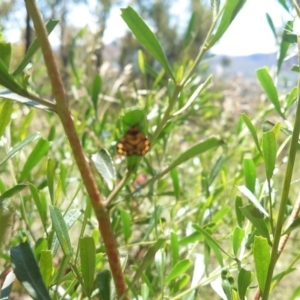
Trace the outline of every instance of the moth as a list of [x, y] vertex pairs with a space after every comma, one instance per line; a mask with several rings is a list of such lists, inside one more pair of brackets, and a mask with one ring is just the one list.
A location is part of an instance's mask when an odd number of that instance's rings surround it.
[[140, 131], [138, 127], [134, 125], [130, 127], [124, 136], [117, 144], [117, 152], [122, 155], [126, 156], [137, 155], [142, 156], [146, 154], [149, 150], [150, 148], [150, 142], [148, 138]]

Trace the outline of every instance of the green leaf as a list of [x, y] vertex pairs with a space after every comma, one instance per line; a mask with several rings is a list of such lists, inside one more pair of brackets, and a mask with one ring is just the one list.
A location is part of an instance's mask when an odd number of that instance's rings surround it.
[[148, 288], [147, 284], [143, 283], [141, 287], [141, 290], [142, 300], [145, 300], [149, 299], [149, 295], [150, 291], [149, 286]]
[[140, 188], [135, 190], [135, 192], [136, 192], [148, 185], [151, 184], [161, 178], [166, 174], [168, 173], [174, 168], [186, 161], [202, 153], [214, 148], [225, 144], [224, 141], [213, 137], [208, 139], [203, 142], [200, 142], [194, 146], [193, 146], [185, 152], [175, 159], [171, 165], [155, 176], [154, 176], [149, 180], [141, 187]]
[[[51, 111], [52, 111], [52, 108], [50, 108], [37, 102], [30, 99], [31, 95], [28, 93], [24, 91], [19, 91], [19, 92], [24, 94], [24, 96], [21, 95], [15, 92], [15, 93], [10, 90], [10, 89], [0, 90], [0, 99], [2, 98], [12, 100], [28, 106], [44, 110]], [[1, 73], [0, 76], [1, 78]]]
[[115, 168], [113, 162], [113, 161], [110, 155], [105, 149], [101, 149], [100, 151], [95, 154], [93, 154], [91, 158], [94, 164], [96, 169], [100, 174], [106, 183], [110, 191], [113, 189], [114, 182], [116, 179], [116, 175]]
[[170, 174], [172, 181], [174, 193], [177, 201], [179, 201], [180, 195], [180, 188], [179, 181], [178, 172], [177, 168], [175, 168], [170, 171]]
[[50, 296], [44, 283], [38, 265], [30, 248], [28, 243], [26, 241], [15, 247], [11, 248], [11, 259], [14, 269], [15, 274], [18, 279], [24, 286], [33, 299], [42, 300], [51, 300]]
[[[32, 59], [33, 56], [40, 47], [40, 46], [36, 37], [34, 40], [26, 52], [26, 53], [22, 60], [19, 64], [15, 70], [12, 74], [14, 76], [21, 74], [21, 73]], [[50, 19], [46, 24], [46, 28], [49, 35], [50, 34], [58, 23], [59, 23], [59, 20]]]
[[183, 238], [179, 241], [179, 244], [183, 246], [190, 244], [192, 244], [198, 241], [203, 241], [204, 239], [202, 234], [198, 232], [193, 232], [193, 233]]
[[[280, 45], [278, 58], [277, 61], [277, 74], [279, 74], [283, 62], [288, 52], [288, 50], [291, 44], [291, 40], [290, 42], [289, 39], [292, 35], [291, 34], [293, 31], [293, 21], [288, 21], [285, 26], [283, 30], [283, 33]], [[297, 39], [295, 39], [295, 44], [297, 41]], [[296, 36], [294, 35], [293, 35], [294, 37]]]
[[263, 144], [262, 142], [263, 150], [263, 156], [264, 158], [266, 175], [269, 180], [272, 178], [275, 167], [277, 151], [277, 146], [275, 134], [273, 130], [263, 133]]
[[28, 186], [26, 185], [28, 184], [18, 184], [16, 185], [2, 194], [0, 197], [0, 208], [1, 206], [1, 202], [8, 198], [10, 198], [21, 191]]
[[97, 113], [97, 107], [98, 99], [102, 86], [102, 79], [100, 75], [98, 74], [96, 75], [95, 75], [93, 83], [91, 97], [94, 107], [94, 108]]
[[245, 236], [245, 230], [239, 227], [235, 227], [234, 232], [233, 230], [232, 243], [232, 249], [235, 256], [237, 256], [238, 251], [240, 247]]
[[50, 250], [43, 250], [41, 253], [40, 259], [39, 262], [40, 270], [45, 284], [48, 289], [50, 285], [51, 284], [53, 268], [52, 261], [52, 255]]
[[41, 254], [43, 251], [48, 250], [48, 240], [45, 238], [39, 238], [36, 242], [35, 244], [34, 253], [35, 256], [38, 261], [40, 260]]
[[246, 186], [248, 189], [249, 190], [253, 193], [255, 192], [256, 174], [256, 170], [255, 165], [252, 158], [244, 158], [243, 161], [243, 167], [245, 180]]
[[[7, 160], [14, 156], [15, 154], [21, 150], [28, 144], [37, 139], [40, 135], [40, 133], [36, 132], [29, 136], [21, 142], [20, 142], [13, 147], [6, 156], [4, 156], [0, 162], [0, 166], [4, 164]], [[1, 117], [0, 115], [0, 119], [1, 121]]]
[[36, 145], [33, 150], [30, 154], [24, 166], [20, 176], [19, 181], [21, 181], [27, 178], [31, 171], [40, 161], [47, 153], [50, 147], [50, 143], [46, 140], [41, 138]]
[[270, 28], [273, 34], [276, 41], [278, 40], [277, 32], [272, 19], [270, 15], [267, 12], [266, 14], [266, 18]]
[[215, 240], [207, 231], [196, 224], [193, 224], [193, 227], [204, 236], [205, 240], [209, 246], [213, 251], [214, 252], [219, 263], [222, 268], [223, 266], [223, 258], [220, 250], [220, 246], [218, 244]]
[[[180, 114], [190, 107], [192, 104], [199, 96], [208, 86], [212, 81], [212, 75], [210, 75], [206, 80], [205, 82], [199, 85], [187, 101], [184, 106], [179, 109], [178, 111], [173, 114], [173, 116], [176, 116]], [[181, 80], [177, 80], [178, 82]]]
[[50, 205], [49, 208], [51, 218], [54, 230], [56, 234], [62, 249], [65, 255], [68, 255], [72, 253], [72, 248], [69, 235], [67, 226], [63, 217], [60, 210], [57, 207]]
[[54, 203], [54, 179], [55, 167], [55, 163], [53, 159], [52, 158], [48, 158], [47, 167], [47, 184], [51, 200], [51, 203]]
[[125, 110], [121, 116], [121, 123], [122, 125], [123, 135], [126, 134], [126, 133], [131, 126], [137, 126], [142, 133], [146, 135], [147, 135], [148, 131], [148, 127], [147, 118], [146, 112], [144, 108], [140, 106], [134, 106]]
[[192, 12], [191, 17], [188, 24], [186, 31], [183, 38], [183, 42], [182, 45], [183, 49], [187, 48], [188, 45], [192, 39], [194, 29], [195, 29], [196, 12]]
[[172, 263], [173, 268], [178, 261], [179, 255], [179, 244], [178, 237], [176, 233], [172, 231], [170, 235], [170, 247], [172, 262]]
[[286, 109], [290, 108], [290, 107], [295, 100], [296, 102], [298, 91], [298, 87], [294, 86], [296, 87], [293, 87], [291, 91], [288, 94], [286, 98]]
[[7, 42], [3, 41], [0, 41], [0, 47], [1, 59], [6, 67], [8, 70], [9, 68], [11, 56], [11, 44]]
[[94, 240], [92, 237], [85, 236], [87, 237], [80, 238], [79, 242], [80, 254], [81, 268], [84, 284], [84, 288], [86, 293], [89, 298], [92, 294], [94, 285], [94, 276], [96, 265], [96, 250]]
[[242, 113], [241, 115], [244, 122], [248, 128], [252, 136], [258, 151], [259, 151], [262, 156], [263, 156], [262, 151], [260, 147], [258, 138], [256, 132], [256, 130], [251, 121], [245, 113]]
[[[81, 215], [82, 213], [80, 210], [76, 209], [70, 209], [64, 216], [64, 222], [68, 230], [71, 228]], [[55, 254], [57, 252], [60, 242], [58, 239], [58, 236], [55, 234], [53, 237], [52, 243], [51, 246], [52, 252]]]
[[267, 217], [269, 217], [269, 214], [267, 212], [260, 203], [254, 194], [245, 186], [237, 186], [237, 187], [241, 193], [245, 196], [254, 204], [257, 209]]
[[282, 234], [283, 235], [290, 233], [294, 230], [300, 226], [300, 219], [299, 217], [295, 219], [292, 223]]
[[238, 292], [240, 299], [241, 300], [245, 300], [248, 287], [249, 287], [252, 279], [252, 273], [242, 268], [239, 270], [238, 277]]
[[176, 264], [171, 270], [169, 274], [166, 278], [165, 282], [168, 283], [174, 279], [178, 277], [188, 270], [191, 267], [192, 263], [189, 259], [184, 259]]
[[111, 293], [110, 288], [111, 274], [109, 270], [102, 270], [97, 276], [97, 284], [99, 288], [100, 292], [100, 296], [102, 300], [111, 300]]
[[125, 242], [127, 244], [130, 238], [132, 233], [131, 228], [131, 219], [129, 215], [125, 210], [121, 209], [119, 209], [120, 213], [121, 220], [122, 222], [122, 226]]
[[138, 65], [140, 70], [143, 75], [145, 75], [145, 60], [144, 55], [142, 50], [138, 50]]
[[32, 184], [30, 183], [28, 183], [35, 206], [36, 206], [40, 216], [44, 229], [47, 230], [47, 201], [45, 197], [41, 197], [40, 198], [38, 189]]
[[246, 1], [247, 0], [227, 0], [224, 6], [223, 11], [220, 17], [220, 20], [215, 31], [208, 40], [207, 47], [210, 48], [221, 38], [235, 18], [238, 13], [242, 8]]
[[[11, 232], [11, 221], [13, 217], [13, 212], [10, 212], [6, 210], [2, 209], [1, 204], [0, 205], [0, 225], [1, 223], [0, 230], [0, 244], [3, 250], [3, 245], [2, 247], [4, 240], [4, 238], [6, 239], [9, 235]], [[1, 251], [3, 254], [3, 251], [2, 249]], [[0, 257], [3, 259], [3, 256]], [[9, 260], [8, 256], [7, 257], [8, 259], [6, 260]]]
[[269, 242], [271, 244], [268, 230], [266, 225], [266, 221], [265, 221], [263, 216], [260, 211], [251, 204], [245, 206], [240, 208], [240, 209], [242, 212], [246, 217], [254, 226], [262, 236], [266, 238]]
[[210, 186], [216, 178], [217, 177], [221, 170], [225, 159], [224, 155], [221, 155], [217, 160], [215, 164], [212, 166], [208, 181], [208, 185]]
[[155, 255], [160, 248], [164, 245], [166, 239], [164, 238], [159, 238], [149, 249], [143, 259], [134, 276], [131, 282], [133, 284], [139, 279], [144, 272], [153, 262]]
[[256, 272], [257, 279], [259, 287], [261, 291], [261, 293], [263, 293], [268, 272], [268, 270], [270, 262], [270, 252], [269, 247], [268, 240], [264, 238], [259, 236], [255, 236], [254, 239], [253, 253], [254, 257], [254, 261]]
[[235, 202], [235, 210], [238, 224], [241, 228], [243, 227], [243, 223], [245, 218], [240, 209], [243, 205], [242, 197], [238, 196], [237, 195]]
[[3, 135], [6, 127], [9, 123], [11, 119], [11, 115], [13, 111], [13, 104], [11, 101], [7, 100], [6, 100], [2, 102], [0, 108], [0, 137]]
[[222, 288], [226, 296], [227, 300], [234, 300], [238, 298], [235, 298], [234, 293], [236, 290], [236, 288], [233, 277], [231, 275], [227, 275], [227, 271], [225, 270], [224, 269], [221, 273], [222, 281]]
[[149, 28], [140, 16], [135, 12], [133, 8], [129, 7], [120, 10], [122, 11], [121, 16], [127, 25], [138, 40], [153, 57], [158, 61], [173, 80], [175, 81], [175, 79], [165, 54], [157, 38]]
[[264, 68], [257, 69], [256, 72], [257, 77], [267, 96], [273, 105], [278, 114], [284, 119], [285, 119], [285, 117], [282, 112], [281, 109], [277, 90], [274, 84], [273, 80], [268, 71], [268, 67], [262, 67]]
[[224, 141], [213, 137], [214, 138], [208, 138], [207, 140], [200, 142], [183, 153], [176, 159], [172, 162], [169, 168], [170, 169], [172, 169], [186, 161], [196, 156], [214, 148], [225, 144]]
[[[20, 84], [15, 81], [14, 77], [10, 74], [9, 73], [4, 62], [3, 62], [0, 57], [0, 86], [1, 84], [4, 88], [5, 87], [11, 91], [16, 93], [17, 94], [25, 97], [29, 95], [29, 94]], [[1, 91], [0, 96], [1, 97], [3, 98], [2, 93], [4, 91]]]

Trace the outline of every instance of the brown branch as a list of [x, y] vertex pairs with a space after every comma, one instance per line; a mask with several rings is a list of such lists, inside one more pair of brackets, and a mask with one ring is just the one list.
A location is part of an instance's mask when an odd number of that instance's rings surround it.
[[[299, 193], [296, 202], [293, 207], [293, 209], [288, 221], [287, 224], [286, 228], [287, 228], [297, 219], [300, 209], [300, 191]], [[281, 237], [278, 248], [278, 254], [277, 259], [279, 258], [282, 253], [287, 242], [291, 233], [292, 232], [289, 232]], [[255, 293], [253, 300], [259, 300], [261, 297], [260, 289], [258, 288]]]
[[125, 296], [126, 288], [126, 284], [120, 261], [117, 245], [114, 235], [109, 216], [109, 212], [103, 204], [102, 198], [95, 181], [91, 170], [82, 148], [68, 107], [68, 103], [60, 73], [52, 50], [48, 39], [46, 29], [44, 25], [39, 11], [34, 0], [25, 0], [27, 9], [33, 21], [36, 32], [43, 54], [46, 67], [51, 84], [54, 97], [56, 101], [56, 111], [60, 118], [74, 154], [75, 160], [89, 196], [98, 221], [99, 227], [106, 251], [118, 297], [124, 297], [121, 299], [129, 299]]

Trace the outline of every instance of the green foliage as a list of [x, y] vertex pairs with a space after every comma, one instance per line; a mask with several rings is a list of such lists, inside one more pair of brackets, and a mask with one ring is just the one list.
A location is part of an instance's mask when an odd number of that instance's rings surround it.
[[[283, 259], [274, 273], [278, 258], [279, 240], [284, 235], [297, 234], [300, 222], [295, 206], [291, 215], [290, 204], [296, 202], [297, 184], [291, 185], [291, 174], [295, 168], [295, 177], [299, 176], [299, 164], [295, 159], [299, 141], [300, 124], [298, 110], [295, 117], [294, 104], [300, 88], [294, 86], [288, 91], [281, 91], [277, 85], [278, 80], [264, 67], [257, 70], [257, 78], [270, 104], [253, 108], [254, 117], [242, 112], [240, 119], [227, 124], [220, 98], [221, 91], [217, 90], [211, 76], [199, 66], [204, 54], [222, 37], [246, 1], [228, 0], [222, 8], [219, 1], [213, 1], [211, 27], [199, 52], [196, 57], [185, 57], [193, 41], [196, 19], [194, 13], [185, 28], [182, 56], [174, 63], [167, 55], [162, 38], [152, 32], [144, 19], [131, 6], [122, 10], [122, 17], [138, 41], [147, 51], [158, 68], [153, 68], [144, 52], [139, 49], [136, 65], [141, 71], [137, 77], [126, 77], [126, 70], [98, 73], [87, 65], [94, 53], [85, 53], [87, 60], [82, 64], [82, 49], [78, 46], [85, 36], [86, 28], [74, 34], [69, 57], [71, 62], [66, 85], [70, 101], [69, 106], [86, 157], [93, 162], [96, 181], [108, 211], [120, 252], [130, 299], [207, 299], [214, 293], [225, 299], [251, 299], [254, 286], [265, 300], [276, 295], [276, 287], [295, 270], [294, 266], [300, 256], [297, 249], [280, 254]], [[38, 52], [38, 44], [35, 40], [14, 71], [10, 72], [12, 57], [11, 45], [1, 41], [0, 74], [0, 134], [1, 140], [0, 155], [0, 217], [1, 267], [14, 273], [23, 285], [27, 293], [35, 299], [62, 299], [66, 298], [111, 299], [116, 295], [110, 272], [107, 268], [107, 258], [90, 201], [82, 184], [89, 179], [80, 177], [62, 126], [55, 113], [56, 105], [49, 97], [49, 91], [40, 75], [43, 70]], [[116, 150], [116, 145], [132, 125], [150, 140], [151, 150], [144, 156], [121, 157]], [[282, 63], [295, 36], [289, 37], [284, 33], [280, 46], [277, 64], [277, 74], [281, 69]], [[9, 282], [1, 291], [1, 296], [9, 297], [13, 282]], [[294, 284], [289, 291], [289, 300], [297, 297], [299, 291]], [[27, 68], [30, 59], [38, 63], [29, 74]], [[49, 33], [55, 26], [57, 21], [50, 21], [47, 26]], [[268, 22], [275, 35], [273, 22], [268, 15]], [[265, 131], [264, 124], [275, 126]], [[282, 224], [292, 215], [285, 228]], [[34, 107], [22, 107], [24, 103]]]

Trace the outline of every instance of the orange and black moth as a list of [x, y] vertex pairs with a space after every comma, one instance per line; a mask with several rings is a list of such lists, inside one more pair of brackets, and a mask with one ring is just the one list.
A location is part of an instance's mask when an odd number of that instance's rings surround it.
[[150, 142], [146, 136], [140, 131], [138, 127], [134, 125], [129, 128], [124, 136], [117, 144], [117, 152], [122, 155], [126, 156], [137, 155], [142, 156], [146, 154], [149, 150], [150, 148]]

